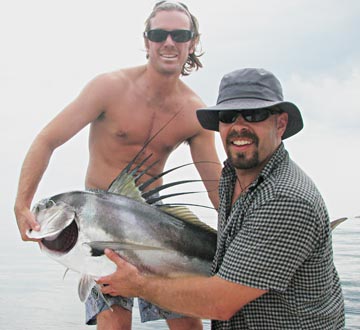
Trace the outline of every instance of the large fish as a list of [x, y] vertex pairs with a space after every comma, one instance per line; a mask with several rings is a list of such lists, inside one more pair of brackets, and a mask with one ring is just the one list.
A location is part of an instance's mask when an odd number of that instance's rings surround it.
[[[210, 269], [216, 246], [216, 231], [202, 222], [186, 207], [153, 204], [161, 198], [153, 197], [157, 192], [165, 187], [159, 187], [153, 191], [142, 193], [136, 185], [134, 177], [135, 171], [130, 172], [127, 167], [113, 183], [108, 191], [100, 192], [74, 191], [56, 195], [38, 202], [32, 210], [41, 226], [41, 230], [28, 232], [29, 237], [41, 239], [40, 245], [43, 252], [69, 269], [81, 273], [82, 277], [79, 284], [79, 296], [82, 301], [86, 299], [95, 283], [93, 279], [115, 272], [115, 264], [109, 261], [104, 255], [104, 249], [109, 248], [113, 250], [143, 271], [149, 273], [170, 276], [184, 276], [194, 274], [210, 275]], [[332, 230], [348, 218], [342, 218], [331, 222]], [[150, 182], [144, 183], [143, 187], [151, 183], [154, 179]]]
[[85, 191], [76, 191], [63, 193], [42, 200], [34, 205], [33, 212], [41, 227], [40, 231], [28, 231], [28, 237], [40, 239], [41, 250], [46, 254], [69, 269], [83, 274], [79, 287], [79, 296], [82, 301], [86, 299], [94, 283], [94, 279], [115, 272], [115, 266], [104, 254], [104, 248], [110, 248], [143, 271], [149, 273], [170, 276], [184, 276], [192, 274], [210, 275], [210, 269], [216, 246], [216, 231], [199, 220], [187, 207], [180, 205], [159, 204], [159, 191], [174, 185], [189, 182], [183, 181], [164, 185], [151, 191], [142, 191], [155, 180], [174, 169], [165, 172], [138, 187], [136, 182], [152, 165], [142, 172], [138, 173], [139, 168], [148, 160], [146, 159], [132, 170], [133, 161], [113, 182], [108, 191], [91, 192]]
[[[210, 275], [211, 264], [215, 253], [217, 236], [215, 230], [201, 221], [184, 205], [157, 204], [161, 199], [185, 193], [172, 194], [159, 197], [159, 192], [169, 187], [198, 180], [187, 180], [166, 184], [149, 191], [145, 191], [148, 186], [164, 175], [182, 166], [167, 171], [137, 186], [137, 182], [156, 162], [139, 172], [151, 156], [146, 158], [133, 169], [135, 162], [149, 143], [161, 130], [147, 142], [135, 157], [113, 182], [107, 191], [96, 192], [76, 191], [59, 194], [42, 200], [33, 206], [33, 213], [41, 227], [40, 231], [28, 231], [27, 235], [31, 238], [40, 239], [40, 245], [43, 252], [69, 269], [81, 273], [82, 277], [79, 284], [79, 295], [82, 302], [86, 299], [97, 278], [115, 272], [115, 265], [104, 254], [105, 248], [110, 248], [144, 272], [169, 276], [185, 276], [193, 274]], [[332, 222], [332, 229], [347, 218], [342, 218]]]

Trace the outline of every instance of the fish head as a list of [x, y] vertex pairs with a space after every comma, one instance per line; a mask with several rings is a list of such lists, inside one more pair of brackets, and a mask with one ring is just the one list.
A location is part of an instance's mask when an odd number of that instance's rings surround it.
[[79, 226], [75, 209], [71, 206], [61, 201], [54, 202], [52, 199], [44, 199], [33, 206], [32, 212], [40, 226], [40, 231], [30, 230], [26, 231], [29, 238], [40, 239], [40, 244], [41, 248], [52, 254], [65, 254], [71, 250], [75, 245], [77, 241], [79, 232]]

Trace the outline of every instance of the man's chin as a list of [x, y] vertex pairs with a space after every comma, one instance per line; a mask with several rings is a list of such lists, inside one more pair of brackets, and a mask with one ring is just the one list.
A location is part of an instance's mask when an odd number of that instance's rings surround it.
[[257, 158], [255, 154], [253, 157], [249, 158], [245, 158], [245, 155], [243, 154], [236, 154], [235, 156], [231, 155], [230, 154], [229, 160], [233, 167], [234, 167], [237, 169], [247, 170], [248, 169], [252, 169], [258, 166], [259, 164], [258, 158]]
[[159, 71], [161, 74], [168, 75], [176, 75], [181, 73], [181, 67], [180, 69], [178, 65], [166, 65], [162, 67], [161, 68]]

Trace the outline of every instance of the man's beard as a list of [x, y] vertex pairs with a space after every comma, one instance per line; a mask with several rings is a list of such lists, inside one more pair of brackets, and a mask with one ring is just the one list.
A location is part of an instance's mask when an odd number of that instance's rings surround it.
[[231, 153], [228, 146], [231, 145], [231, 138], [246, 138], [251, 139], [256, 146], [258, 146], [259, 141], [257, 136], [251, 133], [246, 131], [241, 133], [235, 132], [237, 131], [233, 131], [227, 136], [226, 143], [226, 151], [228, 158], [230, 162], [235, 168], [240, 169], [249, 169], [257, 167], [260, 163], [258, 150], [254, 151], [250, 158], [246, 158], [245, 153], [239, 152], [235, 153]]
[[255, 151], [252, 156], [251, 158], [245, 159], [245, 155], [242, 153], [236, 153], [235, 155], [229, 154], [228, 158], [230, 162], [233, 166], [234, 167], [238, 169], [251, 169], [257, 167], [259, 164], [259, 156], [258, 151]]

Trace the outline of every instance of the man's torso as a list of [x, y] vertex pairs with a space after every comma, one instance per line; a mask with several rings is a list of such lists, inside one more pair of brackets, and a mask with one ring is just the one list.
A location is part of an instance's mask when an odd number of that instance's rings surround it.
[[[157, 95], [152, 87], [148, 88], [139, 67], [121, 74], [121, 78], [114, 77], [111, 93], [103, 113], [91, 124], [89, 140], [90, 157], [86, 180], [86, 187], [106, 189], [113, 180], [141, 149], [147, 141], [159, 133], [149, 144], [137, 161], [137, 163], [152, 153], [149, 163], [160, 161], [150, 171], [150, 175], [153, 176], [162, 172], [166, 161], [171, 152], [183, 142], [188, 141], [200, 131], [200, 125], [197, 121], [195, 110], [202, 105], [201, 100], [187, 87], [180, 80], [176, 88], [164, 93], [161, 89]], [[142, 181], [146, 180], [149, 176], [143, 176]]]
[[214, 322], [214, 329], [272, 329], [276, 328], [287, 329], [299, 328], [314, 329], [341, 328], [343, 320], [343, 300], [338, 277], [333, 264], [329, 223], [326, 209], [320, 195], [311, 181], [287, 156], [281, 147], [266, 166], [260, 176], [249, 188], [249, 192], [243, 196], [231, 207], [231, 192], [236, 179], [228, 166], [220, 185], [221, 200], [219, 211], [218, 245], [213, 267], [213, 272], [225, 279], [252, 287], [269, 290], [267, 294], [250, 303], [227, 322]]

